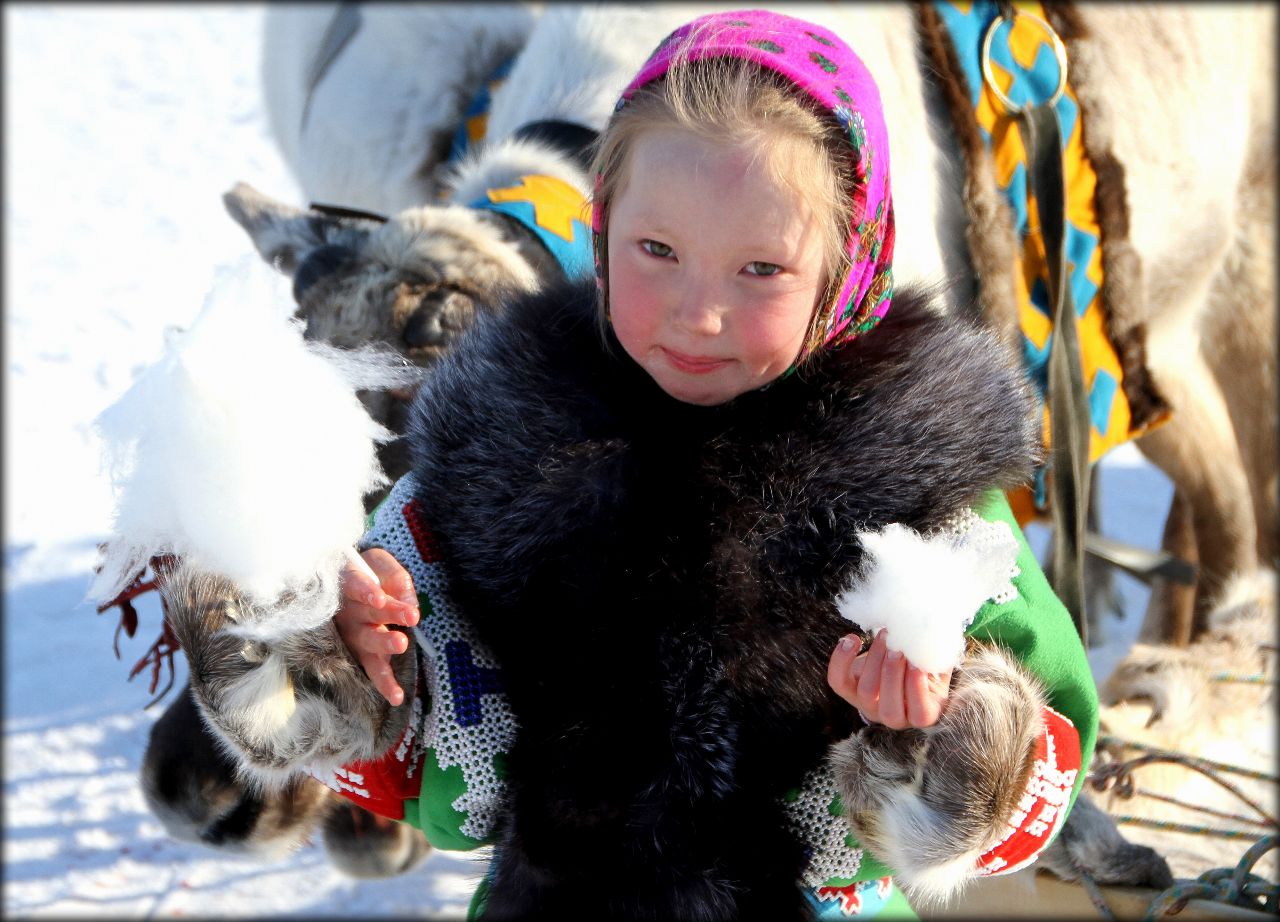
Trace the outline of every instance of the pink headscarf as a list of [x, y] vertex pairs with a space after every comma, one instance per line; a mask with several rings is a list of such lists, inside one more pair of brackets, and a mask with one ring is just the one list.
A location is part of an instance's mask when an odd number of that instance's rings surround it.
[[[846, 246], [851, 265], [833, 302], [819, 306], [817, 319], [824, 347], [837, 347], [875, 326], [889, 309], [893, 287], [891, 266], [894, 241], [894, 222], [889, 175], [888, 140], [877, 86], [863, 63], [839, 37], [823, 27], [771, 11], [749, 10], [708, 14], [680, 27], [663, 40], [623, 93], [616, 107], [620, 111], [641, 87], [665, 75], [677, 55], [688, 62], [718, 57], [742, 57], [781, 75], [831, 113], [848, 136], [857, 181], [853, 193], [852, 222]], [[593, 203], [592, 224], [596, 245], [596, 273], [602, 289], [605, 283], [601, 251], [605, 218], [601, 205]]]

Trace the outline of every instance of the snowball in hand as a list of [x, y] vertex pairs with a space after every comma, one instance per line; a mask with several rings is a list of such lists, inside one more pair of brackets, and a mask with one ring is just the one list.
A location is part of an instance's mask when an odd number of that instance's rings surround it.
[[[368, 416], [354, 391], [416, 382], [420, 370], [387, 351], [346, 352], [303, 340], [301, 322], [290, 317], [293, 305], [281, 278], [255, 260], [217, 283], [188, 331], [168, 331], [163, 357], [143, 371], [126, 393], [96, 419], [117, 499], [114, 527], [101, 574], [89, 593], [102, 601], [113, 598], [153, 554], [174, 553], [196, 567], [228, 577], [254, 604], [269, 605], [283, 593], [314, 596], [317, 582], [335, 583], [344, 553], [363, 533], [363, 495], [386, 482], [375, 454], [375, 443], [393, 436]], [[304, 621], [322, 622], [331, 612], [312, 612]]]
[[964, 653], [964, 631], [982, 604], [1007, 585], [1015, 566], [1017, 546], [1010, 533], [1008, 542], [968, 541], [962, 536], [947, 532], [927, 537], [901, 525], [891, 524], [878, 533], [866, 532], [858, 534], [866, 553], [861, 577], [835, 600], [841, 615], [871, 634], [887, 628], [886, 647], [902, 652], [908, 662], [926, 672], [943, 673], [960, 664]]

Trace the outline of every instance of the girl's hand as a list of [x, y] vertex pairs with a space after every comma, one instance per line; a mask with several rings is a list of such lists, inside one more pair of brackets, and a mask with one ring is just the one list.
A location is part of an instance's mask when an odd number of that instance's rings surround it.
[[828, 682], [833, 691], [856, 708], [867, 722], [879, 723], [892, 729], [921, 728], [934, 724], [939, 718], [948, 695], [951, 673], [935, 674], [926, 673], [909, 664], [901, 652], [888, 650], [885, 639], [886, 632], [881, 629], [866, 652], [858, 653], [860, 643], [857, 634], [843, 637], [830, 658], [828, 670]]
[[388, 625], [414, 626], [419, 620], [417, 599], [411, 576], [387, 551], [375, 547], [359, 555], [373, 572], [372, 576], [350, 561], [341, 573], [341, 604], [334, 617], [339, 634], [351, 653], [355, 656], [378, 691], [395, 707], [404, 701], [404, 692], [396, 681], [390, 663], [390, 655], [403, 653], [408, 649], [410, 640], [406, 633], [390, 629]]

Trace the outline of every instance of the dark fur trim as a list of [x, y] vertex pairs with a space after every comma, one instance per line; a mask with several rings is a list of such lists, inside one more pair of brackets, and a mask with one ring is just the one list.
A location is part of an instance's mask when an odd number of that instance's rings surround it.
[[499, 320], [481, 316], [423, 384], [409, 421], [423, 503], [451, 577], [451, 591], [503, 664], [504, 684], [522, 729], [508, 760], [511, 803], [490, 905], [508, 911], [593, 904], [606, 916], [788, 918], [804, 912], [794, 884], [804, 863], [798, 845], [786, 834], [775, 799], [821, 759], [829, 743], [855, 729], [848, 705], [835, 706], [824, 677], [830, 650], [849, 628], [832, 601], [856, 573], [862, 556], [855, 532], [897, 522], [926, 530], [993, 487], [1010, 488], [1030, 476], [1037, 429], [1022, 378], [988, 331], [939, 313], [923, 291], [899, 291], [887, 321], [839, 351], [822, 354], [794, 375], [717, 407], [695, 407], [671, 399], [614, 343], [600, 340], [592, 283], [557, 288], [513, 303]]
[[1021, 334], [1013, 268], [1020, 257], [1021, 248], [1015, 232], [1013, 213], [995, 183], [995, 169], [991, 154], [980, 133], [973, 111], [968, 81], [949, 33], [941, 17], [931, 4], [916, 4], [918, 39], [927, 86], [942, 99], [949, 117], [948, 122], [960, 146], [964, 168], [962, 197], [969, 222], [965, 233], [976, 283], [977, 300], [981, 313], [1011, 349], [1021, 350]]
[[1088, 37], [1089, 33], [1075, 8], [1076, 4], [1059, 0], [1051, 0], [1043, 4], [1045, 16], [1064, 43]]

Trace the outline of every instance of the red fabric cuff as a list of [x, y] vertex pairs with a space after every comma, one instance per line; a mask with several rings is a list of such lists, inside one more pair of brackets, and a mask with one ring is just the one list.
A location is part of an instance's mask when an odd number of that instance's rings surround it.
[[423, 679], [420, 659], [409, 721], [396, 744], [376, 760], [347, 762], [327, 776], [315, 776], [340, 795], [379, 816], [395, 820], [404, 820], [404, 802], [420, 798], [422, 772], [425, 759], [425, 747], [419, 744], [417, 730], [420, 722], [422, 702], [421, 688]]
[[406, 729], [406, 734], [397, 745], [378, 760], [361, 762], [352, 762], [334, 770], [332, 777], [323, 781], [340, 795], [379, 816], [396, 820], [404, 820], [404, 801], [420, 797], [422, 756], [415, 761], [407, 757], [412, 749], [410, 731]]
[[1072, 721], [1046, 706], [1043, 710], [1044, 731], [1037, 741], [1034, 768], [1024, 793], [1008, 823], [1008, 829], [1002, 840], [977, 860], [978, 876], [991, 876], [1015, 872], [1031, 865], [1056, 834], [1065, 819], [1072, 790], [1082, 763], [1079, 737]]

